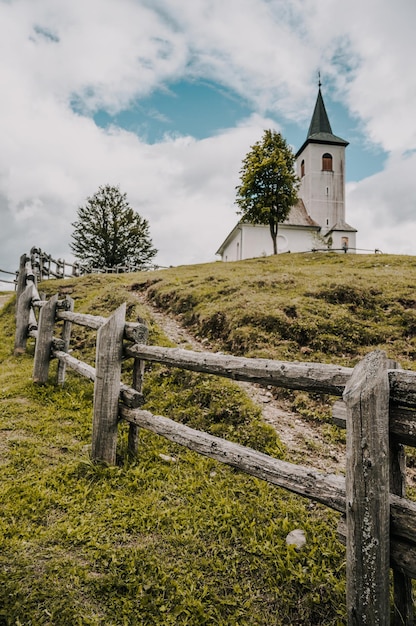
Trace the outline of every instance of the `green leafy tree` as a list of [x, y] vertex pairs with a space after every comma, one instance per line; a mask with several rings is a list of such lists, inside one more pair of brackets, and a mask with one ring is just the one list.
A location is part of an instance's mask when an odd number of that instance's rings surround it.
[[236, 187], [237, 192], [236, 203], [240, 208], [238, 212], [242, 217], [242, 221], [254, 224], [268, 224], [273, 243], [273, 252], [277, 255], [277, 245], [278, 225], [286, 219], [291, 209], [298, 200], [297, 193], [299, 182], [294, 170], [295, 156], [285, 140], [280, 133], [270, 130], [265, 130], [262, 139], [253, 145], [243, 161], [242, 167], [240, 171], [240, 185]]
[[85, 206], [78, 207], [78, 220], [73, 223], [74, 230], [70, 247], [78, 259], [100, 269], [130, 264], [140, 269], [148, 265], [158, 251], [153, 247], [149, 232], [149, 225], [147, 220], [134, 211], [128, 203], [126, 194], [121, 193], [118, 186], [104, 185], [92, 197], [88, 197]]

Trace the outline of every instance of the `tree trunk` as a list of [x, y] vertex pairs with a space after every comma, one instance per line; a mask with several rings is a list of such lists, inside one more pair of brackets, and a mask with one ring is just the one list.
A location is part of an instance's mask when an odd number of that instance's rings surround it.
[[277, 243], [278, 226], [278, 222], [271, 219], [269, 223], [270, 232], [273, 244], [273, 254], [276, 255], [278, 254]]

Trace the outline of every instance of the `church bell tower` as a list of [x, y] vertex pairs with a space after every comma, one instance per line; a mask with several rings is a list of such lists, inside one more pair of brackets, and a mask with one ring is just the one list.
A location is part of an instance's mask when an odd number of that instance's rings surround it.
[[330, 237], [334, 248], [355, 248], [355, 236], [356, 230], [348, 225], [345, 220], [345, 150], [348, 145], [347, 141], [333, 134], [321, 92], [321, 83], [319, 82], [317, 98], [306, 140], [296, 154], [296, 167], [300, 182], [299, 195], [302, 200], [309, 215], [321, 228], [320, 234], [328, 241]]

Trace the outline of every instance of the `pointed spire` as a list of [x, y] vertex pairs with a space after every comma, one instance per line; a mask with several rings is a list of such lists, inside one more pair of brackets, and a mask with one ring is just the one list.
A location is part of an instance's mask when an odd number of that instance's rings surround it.
[[326, 110], [321, 91], [321, 86], [320, 71], [318, 74], [318, 94], [314, 110], [306, 139], [304, 143], [296, 154], [296, 157], [303, 151], [307, 144], [312, 143], [317, 143], [333, 145], [340, 145], [347, 146], [348, 142], [341, 138], [333, 134], [332, 130]]
[[322, 96], [320, 88], [321, 84], [319, 79], [319, 84], [317, 100], [315, 106], [307, 137], [310, 137], [319, 133], [328, 133], [332, 135], [332, 130], [326, 110]]

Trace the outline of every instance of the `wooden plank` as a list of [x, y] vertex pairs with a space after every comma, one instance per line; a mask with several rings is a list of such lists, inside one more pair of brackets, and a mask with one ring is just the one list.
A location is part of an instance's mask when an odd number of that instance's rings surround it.
[[[68, 352], [69, 348], [71, 334], [72, 322], [65, 320], [63, 326], [62, 333], [62, 337], [64, 344], [62, 348], [63, 352]], [[59, 361], [58, 365], [57, 376], [57, 384], [61, 386], [64, 385], [66, 372], [66, 365], [64, 361]], [[71, 297], [67, 296], [65, 302], [66, 310], [70, 311], [74, 311], [74, 301]]]
[[[240, 470], [312, 500], [316, 500], [337, 511], [346, 513], [345, 477], [321, 472], [313, 468], [296, 465], [281, 461], [254, 450], [194, 429], [163, 416], [157, 416], [146, 410], [133, 409], [120, 405], [120, 416], [126, 420], [208, 457], [233, 466]], [[391, 528], [395, 536], [410, 543], [416, 548], [416, 503], [390, 494]]]
[[[414, 545], [398, 540], [394, 537], [392, 537], [391, 544], [391, 567], [400, 572], [408, 579], [416, 579], [416, 548]], [[414, 616], [413, 618], [414, 609], [412, 605], [408, 603], [406, 610], [402, 615], [400, 612], [395, 616], [395, 624], [409, 626], [414, 623]], [[405, 592], [406, 588], [401, 591]], [[408, 601], [407, 596], [405, 601]]]
[[390, 494], [390, 524], [391, 534], [402, 538], [408, 542], [416, 545], [416, 502], [400, 497], [394, 494]]
[[[410, 446], [416, 447], [416, 411], [410, 408], [398, 406], [390, 402], [390, 433], [397, 442]], [[335, 424], [341, 428], [346, 428], [346, 407], [344, 402], [340, 400], [334, 403], [332, 413], [332, 417]]]
[[[155, 346], [139, 345], [134, 345], [126, 348], [126, 354], [133, 358], [139, 358], [189, 370], [214, 374], [233, 379], [314, 392], [326, 393], [337, 396], [342, 396], [345, 387], [353, 372], [352, 368], [328, 364], [300, 362], [283, 362], [266, 359], [249, 359], [227, 355]], [[416, 408], [416, 372], [404, 370], [388, 370], [388, 377], [391, 385], [390, 398], [394, 403]]]
[[266, 481], [322, 503], [336, 510], [343, 512], [345, 508], [345, 480], [343, 476], [323, 473], [313, 468], [296, 465], [271, 457], [252, 449], [191, 428], [162, 416], [156, 416], [148, 411], [120, 406], [120, 414], [123, 419], [136, 424], [203, 455], [225, 463]]
[[23, 354], [26, 349], [27, 340], [29, 329], [30, 312], [32, 299], [35, 291], [35, 287], [33, 283], [30, 283], [20, 295], [17, 303], [16, 322], [14, 353], [16, 355]]
[[[77, 359], [71, 355], [60, 350], [52, 350], [52, 356], [65, 364], [65, 365], [79, 374], [94, 382], [96, 378], [96, 372], [95, 368], [88, 364]], [[128, 386], [123, 383], [120, 383], [120, 401], [130, 408], [137, 408], [143, 405], [144, 401], [143, 394]]]
[[59, 310], [61, 311], [57, 311], [57, 319], [67, 321], [96, 330], [100, 329], [108, 320], [108, 318], [101, 316], [97, 316], [89, 314], [85, 314], [74, 312]]
[[53, 351], [52, 354], [53, 357], [66, 364], [66, 366], [70, 368], [82, 376], [94, 382], [96, 378], [96, 371], [94, 367], [84, 362], [77, 359], [71, 355], [65, 352], [61, 351]]
[[[400, 624], [404, 626], [414, 626], [414, 621], [412, 579], [401, 568], [391, 563], [393, 570], [394, 610], [393, 623], [397, 626]], [[389, 451], [390, 453], [390, 492], [404, 498], [406, 497], [406, 456], [404, 446], [394, 437], [390, 437]], [[399, 365], [393, 362], [389, 365], [391, 369], [399, 369]], [[390, 407], [390, 421], [391, 419], [391, 405]]]
[[[414, 626], [414, 619], [412, 581], [410, 576], [404, 572], [402, 564], [406, 563], [407, 555], [405, 560], [403, 550], [398, 567], [393, 561], [394, 603], [394, 625]], [[406, 458], [404, 446], [393, 439], [390, 442], [390, 491], [405, 499], [406, 491]], [[406, 546], [407, 553], [410, 546]]]
[[[51, 359], [53, 356], [54, 351], [57, 351], [62, 350], [64, 346], [63, 341], [61, 338], [53, 337], [51, 347]], [[36, 341], [38, 337], [38, 330], [36, 329], [32, 329], [28, 331], [28, 336], [34, 338]]]
[[33, 330], [37, 330], [38, 326], [38, 323], [33, 309], [31, 305], [29, 312], [28, 331], [29, 332]]
[[[129, 423], [128, 442], [128, 454], [131, 459], [137, 457], [138, 449], [139, 427], [136, 423]], [[134, 359], [133, 372], [133, 380], [132, 385], [134, 389], [140, 393], [142, 392], [144, 374], [145, 364], [143, 360], [138, 359]]]
[[[60, 310], [57, 313], [57, 319], [71, 322], [79, 325], [98, 330], [108, 320], [105, 317]], [[146, 325], [141, 323], [125, 322], [124, 338], [137, 343], [146, 342], [148, 337], [148, 329]]]
[[[410, 544], [400, 538], [393, 536], [390, 543], [390, 566], [402, 572], [403, 574], [412, 579], [416, 579], [416, 544]], [[346, 531], [347, 533], [345, 515], [340, 520], [338, 524], [337, 532], [339, 540], [345, 545], [346, 543]], [[403, 624], [404, 622], [399, 619], [398, 624]]]
[[416, 372], [414, 371], [393, 369], [394, 370], [389, 371], [390, 393], [390, 399], [398, 404], [412, 407], [416, 407]]
[[396, 441], [409, 446], [416, 447], [416, 411], [410, 408], [397, 406], [391, 403], [390, 404], [390, 420], [391, 424], [390, 431]]
[[[267, 359], [249, 359], [227, 355], [197, 352], [175, 348], [167, 348], [145, 345], [148, 335], [148, 329], [144, 324], [127, 322], [125, 326], [124, 337], [138, 345], [126, 347], [126, 354], [131, 357], [158, 362], [195, 371], [210, 373], [233, 379], [308, 391], [327, 393], [332, 395], [341, 396], [353, 370], [349, 368], [330, 364], [281, 362]], [[391, 400], [416, 408], [416, 372], [401, 370], [392, 370], [388, 372], [391, 385]], [[57, 319], [65, 320], [97, 330], [107, 321], [106, 317], [57, 310]]]
[[349, 625], [368, 624], [382, 626], [390, 624], [389, 564], [390, 558], [390, 540], [389, 457], [389, 393], [388, 362], [384, 352], [376, 351], [367, 355], [355, 368], [343, 395], [347, 408], [346, 487], [347, 555], [346, 569], [347, 577], [347, 619]]
[[120, 388], [121, 365], [123, 350], [123, 339], [126, 305], [124, 302], [101, 327], [97, 334], [96, 359], [96, 377], [94, 385], [94, 398], [92, 444], [92, 460], [111, 464], [115, 464], [116, 458], [118, 407]]
[[254, 359], [204, 352], [197, 352], [176, 348], [168, 348], [153, 346], [141, 345], [126, 346], [125, 351], [128, 356], [159, 362], [184, 369], [213, 374], [233, 379], [308, 391], [328, 393], [332, 395], [342, 395], [344, 388], [352, 373], [352, 369], [340, 366], [315, 363], [294, 363], [277, 361], [269, 359]]
[[51, 357], [55, 319], [56, 306], [58, 299], [58, 294], [54, 295], [40, 311], [38, 327], [38, 335], [35, 348], [33, 375], [33, 381], [37, 384], [45, 384], [48, 379], [50, 361]]
[[22, 254], [19, 260], [19, 267], [17, 279], [16, 294], [16, 315], [17, 317], [18, 306], [19, 300], [21, 295], [24, 291], [26, 287], [26, 274], [25, 270], [26, 268], [27, 254]]

